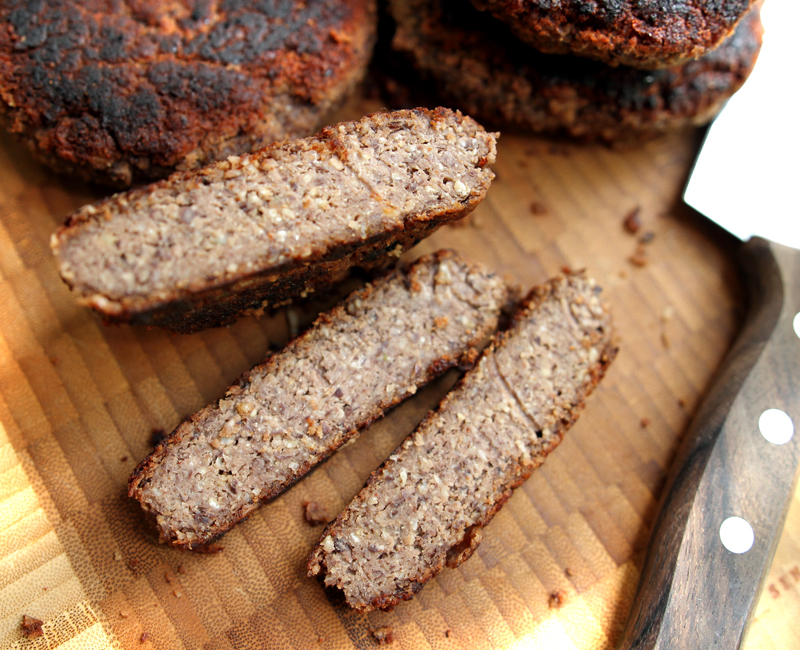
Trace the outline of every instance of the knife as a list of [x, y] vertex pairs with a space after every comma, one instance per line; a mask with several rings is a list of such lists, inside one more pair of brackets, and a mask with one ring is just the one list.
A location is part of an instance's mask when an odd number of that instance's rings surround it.
[[618, 648], [622, 650], [651, 648], [728, 649], [740, 647], [772, 559], [795, 484], [800, 446], [800, 285], [800, 203], [795, 190], [800, 175], [795, 53], [788, 50], [796, 40], [791, 30], [800, 24], [800, 3], [795, 0], [767, 0], [761, 14], [765, 29], [764, 43], [752, 76], [730, 101], [709, 129], [684, 194], [684, 201], [744, 241], [739, 260], [749, 307], [739, 336], [716, 374], [684, 438], [667, 479], [648, 546], [636, 596]]

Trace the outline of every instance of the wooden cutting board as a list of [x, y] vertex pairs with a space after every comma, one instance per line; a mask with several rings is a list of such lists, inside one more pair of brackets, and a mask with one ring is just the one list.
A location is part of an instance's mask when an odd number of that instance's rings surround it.
[[[565, 267], [585, 268], [604, 285], [621, 336], [622, 352], [564, 443], [514, 496], [489, 527], [476, 556], [456, 570], [445, 570], [414, 599], [389, 613], [358, 614], [330, 596], [304, 572], [305, 559], [321, 530], [303, 521], [303, 502], [318, 501], [333, 517], [359, 489], [368, 475], [443, 395], [456, 377], [453, 372], [423, 391], [221, 541], [222, 552], [212, 555], [190, 554], [158, 545], [135, 503], [125, 497], [129, 471], [150, 451], [153, 430], [171, 430], [181, 419], [220, 396], [232, 381], [314, 316], [313, 310], [294, 308], [265, 319], [246, 318], [231, 327], [185, 336], [128, 327], [104, 327], [93, 314], [79, 307], [60, 280], [49, 251], [49, 235], [70, 211], [101, 196], [96, 190], [48, 172], [8, 139], [0, 139], [0, 647], [77, 648], [372, 648], [374, 628], [392, 626], [396, 648], [613, 648], [629, 610], [657, 497], [677, 445], [699, 399], [737, 331], [740, 310], [732, 239], [683, 206], [679, 196], [699, 140], [696, 131], [685, 131], [622, 151], [506, 133], [500, 139], [496, 179], [485, 202], [464, 223], [444, 228], [406, 257], [451, 246], [530, 287]], [[747, 643], [747, 649], [799, 647], [800, 508], [792, 512]], [[45, 621], [43, 637], [24, 641], [19, 627], [24, 613]], [[642, 226], [636, 236], [623, 229], [624, 216], [637, 208]], [[341, 115], [354, 118], [378, 106], [357, 99]]]

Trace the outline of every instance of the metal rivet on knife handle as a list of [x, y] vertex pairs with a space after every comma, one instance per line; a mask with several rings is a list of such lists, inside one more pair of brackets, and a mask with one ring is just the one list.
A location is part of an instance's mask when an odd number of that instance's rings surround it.
[[794, 431], [794, 426], [790, 417], [784, 412], [778, 409], [768, 409], [763, 412], [759, 418], [758, 424], [759, 430], [765, 439], [771, 443], [777, 445], [782, 445], [788, 442], [793, 437]]
[[732, 516], [724, 520], [720, 527], [719, 532], [720, 539], [724, 547], [732, 553], [739, 554], [745, 553], [752, 548], [754, 541], [754, 532], [752, 526], [743, 518], [736, 516]]
[[795, 316], [793, 322], [793, 327], [795, 332], [798, 337], [800, 337], [800, 312], [798, 312]]

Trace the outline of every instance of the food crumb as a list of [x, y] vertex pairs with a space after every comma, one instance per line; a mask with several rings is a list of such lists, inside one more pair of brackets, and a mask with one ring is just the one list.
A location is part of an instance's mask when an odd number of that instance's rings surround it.
[[661, 342], [665, 349], [669, 349], [671, 347], [671, 343], [669, 338], [668, 338], [667, 334], [662, 332], [661, 337]]
[[384, 626], [373, 630], [372, 634], [379, 645], [387, 645], [393, 643], [393, 629], [389, 626]]
[[566, 600], [566, 593], [562, 590], [556, 590], [558, 591], [551, 592], [549, 596], [549, 604], [550, 608], [559, 608], [565, 604]]
[[171, 573], [170, 571], [166, 571], [164, 574], [165, 579], [167, 583], [172, 584], [173, 584], [174, 577]]
[[674, 314], [674, 308], [668, 304], [662, 311], [661, 316], [661, 321], [666, 323], [671, 319]]
[[185, 565], [179, 565], [177, 569], [178, 573], [186, 575], [186, 570], [184, 566]]
[[114, 554], [114, 560], [119, 561], [123, 560], [123, 556], [121, 552], [119, 551], [115, 551]]
[[634, 254], [629, 257], [629, 261], [635, 266], [639, 267], [643, 267], [647, 265], [649, 261], [646, 249], [642, 244], [638, 245]]
[[175, 598], [180, 598], [183, 596], [182, 592], [176, 589], [172, 592]]
[[538, 201], [534, 201], [529, 205], [529, 209], [532, 214], [538, 216], [546, 214], [548, 211], [547, 207], [542, 203]]
[[620, 270], [618, 274], [620, 278], [625, 279], [627, 278], [627, 272], [624, 270]]
[[149, 633], [145, 631], [145, 632], [142, 633], [139, 639], [140, 643], [144, 643], [148, 640], [149, 636]]
[[43, 621], [34, 618], [27, 615], [23, 615], [21, 626], [23, 634], [29, 639], [38, 637], [43, 635], [42, 625], [43, 627]]
[[129, 615], [127, 611], [123, 610], [120, 610], [119, 614], [121, 618], [125, 618], [124, 619], [128, 618]]
[[682, 408], [686, 408], [686, 401], [683, 399], [678, 399], [678, 405]]
[[305, 520], [312, 526], [329, 522], [329, 516], [327, 511], [324, 506], [314, 501], [305, 501], [303, 503]]
[[134, 569], [138, 566], [139, 562], [139, 560], [135, 559], [129, 559], [127, 563], [128, 567], [133, 570]]
[[646, 428], [648, 427], [650, 423], [650, 419], [646, 417], [642, 417], [640, 421], [640, 424], [642, 428]]
[[224, 547], [217, 543], [211, 543], [211, 544], [194, 548], [193, 547], [193, 551], [197, 553], [208, 554], [216, 554], [222, 552], [224, 549]]
[[150, 439], [151, 445], [155, 447], [163, 441], [167, 437], [164, 429], [160, 428], [155, 428], [151, 430], [151, 435]]
[[438, 329], [442, 329], [446, 327], [450, 319], [446, 316], [442, 316], [434, 319], [434, 326]]
[[447, 629], [445, 632], [445, 634], [446, 638], [450, 638], [452, 634], [451, 630]]
[[123, 463], [128, 461], [128, 456], [124, 456], [120, 458], [120, 462], [124, 462]]
[[572, 577], [575, 575], [574, 572], [571, 568], [567, 567], [565, 569], [565, 575], [568, 577]]
[[640, 215], [641, 208], [638, 205], [629, 211], [625, 217], [623, 223], [625, 230], [631, 234], [635, 234], [640, 230], [642, 225]]

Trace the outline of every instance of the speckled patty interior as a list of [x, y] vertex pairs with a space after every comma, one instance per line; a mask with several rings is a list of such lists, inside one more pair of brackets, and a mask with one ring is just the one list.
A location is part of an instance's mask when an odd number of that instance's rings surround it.
[[472, 0], [474, 5], [508, 24], [516, 36], [542, 52], [563, 54], [570, 53], [600, 60], [612, 65], [626, 65], [643, 69], [656, 69], [685, 63], [713, 49], [730, 36], [737, 24], [753, 5], [755, 0], [574, 0], [558, 2], [550, 0]]
[[301, 3], [284, 0], [265, 2], [238, 0], [10, 0], [0, 3], [0, 117], [7, 128], [29, 146], [37, 158], [56, 169], [123, 188], [137, 181], [163, 177], [175, 169], [193, 168], [228, 155], [251, 151], [273, 141], [306, 136], [317, 130], [365, 72], [376, 34], [376, 0], [311, 0]]
[[155, 520], [162, 541], [187, 548], [204, 546], [253, 511], [259, 503], [277, 495], [395, 404], [415, 393], [417, 388], [470, 354], [471, 348], [489, 336], [497, 326], [501, 310], [509, 304], [511, 293], [503, 280], [482, 267], [465, 264], [453, 253], [441, 252], [393, 272], [351, 295], [342, 305], [320, 316], [311, 329], [264, 363], [245, 374], [218, 404], [205, 408], [184, 423], [132, 474], [129, 492]]
[[453, 567], [468, 559], [482, 539], [482, 529], [511, 495], [511, 490], [521, 484], [558, 444], [616, 353], [608, 308], [599, 298], [599, 287], [581, 274], [564, 275], [533, 291], [520, 308], [509, 331], [501, 334], [434, 413], [430, 414], [371, 476], [366, 486], [324, 531], [308, 562], [309, 575], [323, 575], [325, 584], [340, 589], [351, 606], [360, 610], [387, 609], [411, 597], [446, 565]]

